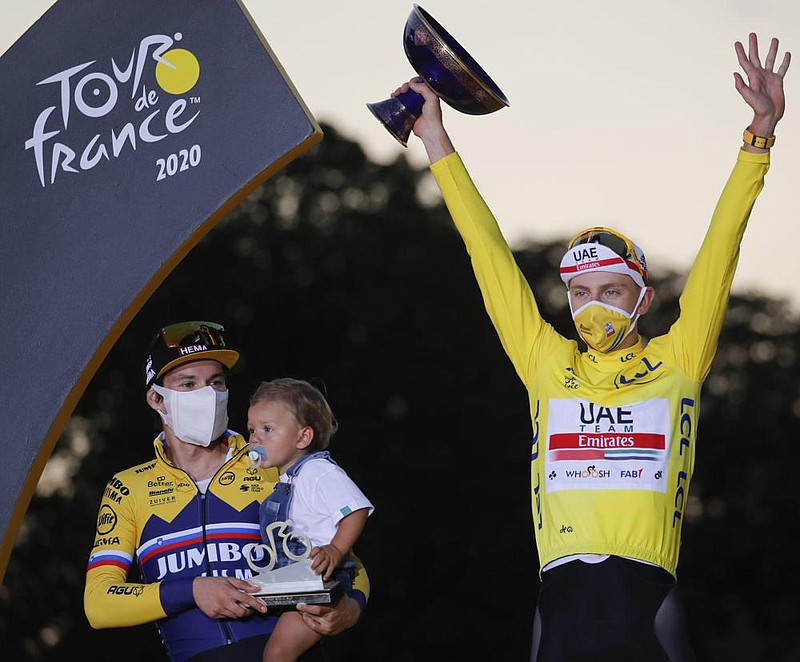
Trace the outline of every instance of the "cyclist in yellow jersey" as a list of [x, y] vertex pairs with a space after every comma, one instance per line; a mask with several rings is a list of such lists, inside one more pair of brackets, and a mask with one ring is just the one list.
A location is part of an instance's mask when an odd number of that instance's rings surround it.
[[532, 509], [542, 580], [534, 621], [532, 661], [682, 662], [694, 659], [675, 586], [682, 522], [693, 469], [701, 387], [714, 357], [745, 226], [766, 175], [775, 127], [785, 111], [783, 81], [791, 59], [787, 52], [775, 70], [779, 41], [773, 38], [762, 66], [756, 35], [750, 34], [748, 51], [737, 41], [734, 48], [745, 77], [735, 72], [735, 87], [753, 112], [737, 161], [720, 198], [680, 300], [680, 315], [667, 334], [644, 343], [638, 333], [638, 319], [649, 310], [654, 296], [643, 251], [625, 236], [607, 228], [590, 228], [573, 237], [559, 267], [576, 328], [587, 349], [557, 333], [540, 315], [534, 297], [491, 213], [474, 186], [443, 125], [439, 99], [419, 77], [400, 86], [394, 95], [413, 89], [426, 100], [413, 129], [427, 151], [436, 181], [469, 253], [484, 302], [504, 348], [528, 392], [533, 430], [531, 457]]

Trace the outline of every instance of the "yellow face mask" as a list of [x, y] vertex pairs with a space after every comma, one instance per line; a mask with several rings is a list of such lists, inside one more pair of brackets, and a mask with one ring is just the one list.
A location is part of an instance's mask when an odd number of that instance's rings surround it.
[[568, 294], [573, 319], [578, 333], [587, 345], [598, 352], [605, 353], [615, 350], [620, 344], [635, 327], [639, 316], [637, 311], [645, 292], [643, 287], [631, 314], [623, 310], [598, 301], [591, 301], [576, 310], [572, 310], [571, 298]]

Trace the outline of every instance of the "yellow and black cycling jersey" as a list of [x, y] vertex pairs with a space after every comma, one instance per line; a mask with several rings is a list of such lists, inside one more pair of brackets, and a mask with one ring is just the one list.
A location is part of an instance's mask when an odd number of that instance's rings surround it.
[[[248, 580], [254, 573], [244, 558], [250, 547], [261, 543], [258, 506], [272, 491], [278, 479], [277, 471], [252, 468], [247, 459], [247, 443], [241, 435], [229, 430], [223, 436], [228, 448], [228, 459], [212, 478], [205, 493], [201, 492], [190, 476], [170, 463], [165, 454], [163, 433], [154, 440], [155, 459], [115, 474], [107, 485], [99, 509], [94, 546], [88, 562], [84, 602], [87, 618], [94, 628], [130, 626], [155, 621], [170, 658], [179, 662], [198, 653], [247, 638], [272, 632], [277, 620], [276, 615], [255, 613], [243, 619], [216, 619], [206, 616], [195, 604], [192, 587], [195, 576], [227, 576]], [[359, 564], [352, 596], [364, 607], [369, 591], [368, 577]], [[141, 581], [128, 582], [128, 573], [135, 562]]]

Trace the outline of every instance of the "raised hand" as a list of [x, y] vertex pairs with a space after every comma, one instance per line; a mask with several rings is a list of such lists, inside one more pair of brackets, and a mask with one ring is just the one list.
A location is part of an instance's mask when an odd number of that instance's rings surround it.
[[425, 147], [430, 161], [434, 162], [455, 151], [451, 141], [443, 125], [441, 106], [439, 98], [429, 87], [421, 77], [416, 77], [402, 85], [393, 92], [391, 96], [397, 96], [411, 89], [421, 95], [425, 101], [421, 114], [417, 119], [413, 127], [414, 134], [420, 138]]
[[775, 127], [785, 112], [785, 97], [783, 87], [783, 81], [791, 61], [791, 54], [786, 52], [776, 72], [774, 68], [778, 52], [779, 40], [773, 37], [763, 66], [759, 57], [757, 36], [753, 32], [749, 36], [749, 46], [747, 54], [741, 42], [735, 42], [735, 50], [739, 64], [747, 78], [747, 83], [739, 72], [734, 73], [735, 87], [749, 106], [753, 109], [754, 117], [750, 127], [754, 134], [764, 136], [773, 135]]

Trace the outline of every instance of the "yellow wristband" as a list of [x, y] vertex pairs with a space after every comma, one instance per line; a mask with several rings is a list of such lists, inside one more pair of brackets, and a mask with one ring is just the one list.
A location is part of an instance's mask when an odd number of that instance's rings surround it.
[[775, 144], [775, 135], [769, 136], [770, 137], [757, 136], [752, 133], [748, 126], [743, 133], [743, 140], [745, 143], [760, 149], [769, 149]]

